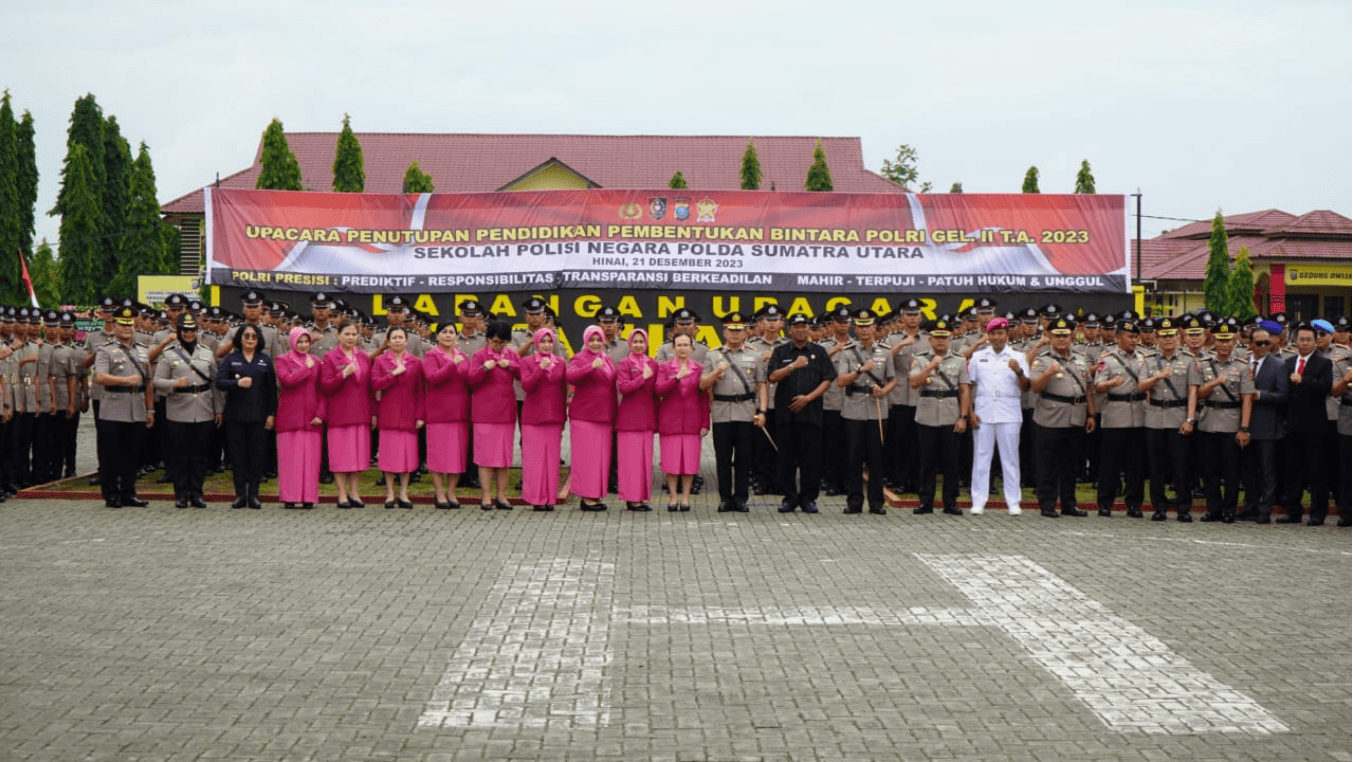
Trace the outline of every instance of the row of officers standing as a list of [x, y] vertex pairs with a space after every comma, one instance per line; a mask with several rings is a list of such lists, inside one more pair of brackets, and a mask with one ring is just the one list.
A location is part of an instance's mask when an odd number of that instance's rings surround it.
[[[1087, 477], [1097, 484], [1101, 515], [1121, 499], [1131, 515], [1164, 519], [1170, 507], [1187, 522], [1196, 489], [1205, 497], [1205, 520], [1268, 519], [1273, 504], [1286, 509], [1279, 521], [1301, 521], [1303, 493], [1310, 492], [1311, 524], [1324, 522], [1331, 489], [1346, 526], [1348, 459], [1348, 320], [1287, 326], [1281, 320], [1238, 322], [1206, 315], [1141, 320], [1134, 314], [1075, 317], [1053, 305], [995, 316], [995, 303], [983, 298], [963, 315], [922, 323], [919, 301], [906, 299], [891, 316], [841, 309], [819, 317], [785, 316], [773, 305], [751, 317], [735, 313], [723, 317], [724, 344], [715, 350], [694, 339], [699, 317], [687, 309], [676, 312], [648, 373], [676, 364], [678, 347], [691, 346], [679, 365], [699, 365], [697, 392], [705, 395], [708, 421], [690, 434], [712, 433], [721, 510], [745, 510], [750, 492], [781, 494], [780, 510], [815, 512], [819, 493], [846, 494], [847, 513], [883, 513], [883, 485], [919, 495], [918, 514], [934, 511], [937, 477], [943, 477], [942, 511], [956, 514], [959, 486], [970, 484], [974, 514], [985, 510], [995, 455], [1008, 511], [1020, 512], [1020, 484], [1032, 482], [1045, 516], [1078, 515], [1073, 485]], [[63, 315], [49, 315], [45, 344], [29, 340], [31, 321], [5, 321], [6, 453], [18, 441], [33, 443], [29, 481], [54, 475], [66, 453], [83, 399], [82, 369], [93, 370], [96, 409], [113, 400], [99, 417], [105, 500], [111, 504], [141, 504], [134, 490], [140, 444], [159, 404], [165, 448], [181, 466], [169, 468], [180, 505], [202, 504], [200, 484], [216, 440], [226, 440], [236, 472], [237, 504], [257, 505], [258, 482], [267, 477], [282, 430], [335, 428], [326, 413], [292, 421], [274, 360], [299, 354], [267, 318], [261, 293], [248, 292], [235, 336], [203, 330], [186, 303], [172, 305], [176, 328], [137, 343], [135, 308], [106, 299], [102, 306], [113, 327], [85, 342], [100, 351], [81, 353], [63, 333]], [[305, 331], [309, 370], [340, 345], [342, 325], [358, 327], [352, 349], [369, 357], [394, 353], [365, 317], [317, 293]], [[419, 358], [443, 343], [398, 295], [386, 300], [391, 327], [405, 328], [403, 355]], [[461, 325], [445, 325], [452, 351], [469, 358], [491, 343], [482, 306], [472, 300], [460, 304]], [[407, 476], [429, 462], [426, 421], [413, 409], [414, 451], [389, 471], [387, 503], [406, 504]], [[616, 470], [627, 448], [618, 445], [617, 411], [598, 415], [596, 438], [603, 439], [608, 478], [582, 500], [587, 509], [618, 488]], [[599, 349], [614, 374], [635, 353], [617, 311], [608, 307], [597, 314]], [[504, 338], [519, 363], [537, 352], [537, 334], [553, 322], [543, 300], [526, 302], [527, 327]], [[436, 471], [439, 505], [454, 504], [452, 473], [477, 474], [471, 389], [465, 403], [464, 464], [456, 471]], [[511, 395], [527, 468], [527, 389], [518, 366]], [[697, 464], [678, 466], [669, 507], [687, 505]], [[481, 504], [502, 507], [505, 466], [494, 466]], [[52, 356], [24, 382], [31, 342]], [[361, 505], [354, 480], [340, 479], [340, 503]], [[321, 437], [317, 459], [329, 473], [333, 442]], [[627, 507], [646, 508], [649, 494], [628, 489]], [[562, 341], [551, 335], [550, 354], [569, 360]], [[532, 505], [553, 505], [538, 484]], [[288, 504], [316, 503], [309, 489]], [[556, 418], [581, 420], [570, 405]], [[483, 437], [510, 447], [512, 435]], [[287, 466], [297, 448], [282, 448]], [[19, 400], [28, 385], [36, 398]]]

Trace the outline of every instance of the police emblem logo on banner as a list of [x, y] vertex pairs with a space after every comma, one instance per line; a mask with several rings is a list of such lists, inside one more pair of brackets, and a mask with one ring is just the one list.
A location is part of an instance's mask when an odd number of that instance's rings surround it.
[[619, 217], [626, 220], [639, 219], [642, 215], [642, 210], [639, 204], [632, 202], [621, 204], [619, 211]]
[[715, 215], [718, 209], [719, 205], [711, 199], [707, 198], [696, 203], [697, 213], [698, 213], [697, 222], [715, 222]]
[[656, 198], [650, 198], [648, 202], [649, 215], [655, 220], [661, 220], [666, 216], [668, 202], [667, 198], [661, 197]]
[[673, 215], [676, 220], [681, 221], [685, 221], [689, 219], [691, 202], [690, 198], [677, 198], [673, 200]]

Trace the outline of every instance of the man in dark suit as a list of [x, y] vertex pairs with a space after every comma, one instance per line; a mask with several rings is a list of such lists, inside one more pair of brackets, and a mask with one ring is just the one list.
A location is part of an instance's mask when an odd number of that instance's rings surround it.
[[1287, 479], [1285, 506], [1287, 515], [1277, 518], [1277, 523], [1300, 523], [1303, 511], [1301, 500], [1304, 489], [1310, 489], [1310, 526], [1322, 526], [1328, 511], [1328, 490], [1325, 469], [1324, 436], [1327, 425], [1326, 402], [1333, 382], [1331, 361], [1317, 352], [1315, 330], [1310, 324], [1302, 323], [1295, 331], [1296, 356], [1288, 358], [1283, 365], [1290, 384], [1286, 419]]
[[1272, 354], [1276, 342], [1272, 331], [1264, 327], [1253, 329], [1250, 344], [1252, 353], [1249, 362], [1256, 390], [1249, 428], [1251, 442], [1243, 451], [1245, 501], [1244, 512], [1237, 518], [1269, 524], [1273, 505], [1282, 497], [1277, 492], [1278, 459], [1280, 455], [1279, 444], [1283, 438], [1285, 426], [1284, 415], [1287, 403], [1290, 383], [1282, 359]]

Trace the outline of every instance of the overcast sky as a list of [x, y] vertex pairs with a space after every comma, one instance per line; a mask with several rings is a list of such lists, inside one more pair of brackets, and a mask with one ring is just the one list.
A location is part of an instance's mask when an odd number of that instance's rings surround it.
[[[921, 176], [943, 192], [958, 180], [966, 192], [1018, 192], [1028, 166], [1039, 167], [1043, 192], [1070, 192], [1082, 158], [1090, 160], [1099, 192], [1143, 193], [1145, 214], [1196, 219], [1276, 207], [1298, 214], [1320, 208], [1350, 215], [1353, 132], [1352, 12], [1348, 0], [1276, 3], [1239, 0], [1115, 3], [1027, 2], [659, 3], [625, 2], [356, 3], [56, 1], [6, 8], [0, 77], [19, 113], [28, 108], [36, 120], [40, 186], [38, 234], [56, 240], [58, 221], [44, 216], [55, 200], [69, 117], [75, 99], [91, 91], [133, 146], [144, 139], [152, 151], [162, 203], [249, 165], [266, 123], [278, 116], [289, 131], [338, 131], [345, 112], [360, 131], [633, 134], [829, 135], [862, 137], [867, 166], [875, 170], [905, 142], [919, 151]], [[1147, 219], [1147, 237], [1181, 223]]]

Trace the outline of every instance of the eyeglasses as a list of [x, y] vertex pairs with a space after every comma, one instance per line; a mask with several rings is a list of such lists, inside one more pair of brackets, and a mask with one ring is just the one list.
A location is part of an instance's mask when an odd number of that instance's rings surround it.
[[1253, 341], [1251, 342], [1253, 346], [1269, 346], [1271, 342], [1267, 340], [1259, 340], [1257, 341]]

